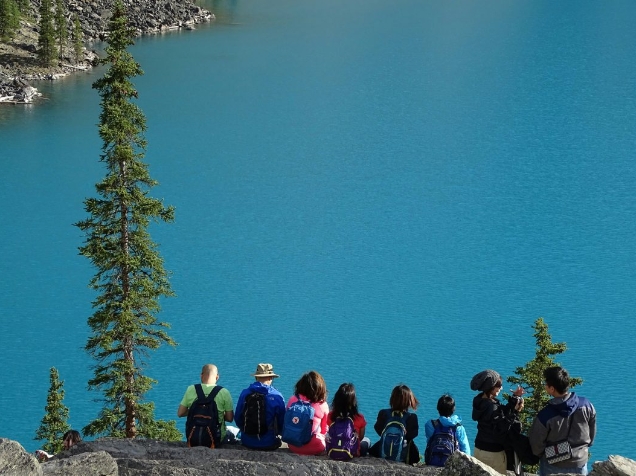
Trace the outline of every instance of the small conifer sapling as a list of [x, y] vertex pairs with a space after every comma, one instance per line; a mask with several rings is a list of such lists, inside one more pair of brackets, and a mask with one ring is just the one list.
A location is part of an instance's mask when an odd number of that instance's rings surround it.
[[[567, 349], [566, 342], [554, 343], [548, 331], [548, 324], [540, 316], [533, 325], [534, 337], [536, 342], [535, 357], [522, 367], [517, 367], [514, 372], [515, 375], [507, 378], [508, 382], [514, 385], [521, 385], [526, 391], [524, 398], [524, 409], [520, 412], [520, 417], [524, 430], [528, 430], [535, 416], [547, 403], [551, 397], [547, 394], [544, 383], [543, 371], [549, 367], [561, 365], [555, 361], [554, 356], [564, 353]], [[576, 377], [570, 377], [571, 388], [581, 384], [583, 379]]]
[[70, 428], [68, 423], [69, 411], [63, 402], [65, 393], [63, 387], [63, 381], [60, 381], [58, 370], [53, 366], [50, 370], [50, 385], [47, 396], [47, 403], [45, 407], [45, 414], [41, 421], [40, 427], [36, 431], [35, 440], [44, 441], [42, 447], [47, 453], [54, 454], [60, 452], [63, 448], [63, 436]]

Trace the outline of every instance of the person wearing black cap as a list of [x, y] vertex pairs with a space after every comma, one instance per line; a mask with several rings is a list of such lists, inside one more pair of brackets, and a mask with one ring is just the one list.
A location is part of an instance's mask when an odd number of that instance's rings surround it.
[[471, 389], [480, 392], [473, 400], [472, 420], [477, 421], [477, 434], [475, 440], [474, 457], [501, 473], [506, 474], [508, 463], [505, 449], [510, 446], [508, 441], [510, 431], [517, 434], [521, 432], [521, 425], [518, 418], [519, 411], [523, 408], [524, 403], [521, 395], [525, 392], [520, 385], [510, 397], [508, 403], [504, 406], [497, 398], [501, 390], [502, 384], [501, 376], [495, 370], [485, 370], [475, 375], [471, 381]]

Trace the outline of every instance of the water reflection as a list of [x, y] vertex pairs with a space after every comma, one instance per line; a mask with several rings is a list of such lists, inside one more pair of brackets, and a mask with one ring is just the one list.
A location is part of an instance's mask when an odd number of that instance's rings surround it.
[[[22, 104], [4, 103], [0, 105], [0, 128], [4, 128], [25, 116], [33, 112], [34, 104]], [[2, 145], [0, 143], [0, 148]]]
[[238, 4], [238, 0], [202, 0], [196, 3], [200, 6], [209, 10], [215, 15], [217, 23], [228, 25], [235, 23]]

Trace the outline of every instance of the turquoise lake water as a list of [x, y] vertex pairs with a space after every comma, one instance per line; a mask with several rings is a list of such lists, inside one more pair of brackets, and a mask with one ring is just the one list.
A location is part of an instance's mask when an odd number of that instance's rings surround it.
[[[363, 1], [222, 0], [208, 2], [220, 19], [195, 31], [140, 39], [131, 51], [147, 74], [135, 81], [148, 123], [146, 159], [160, 185], [151, 193], [176, 207], [176, 223], [153, 227], [178, 297], [164, 301], [160, 317], [170, 323], [178, 348], [158, 350], [148, 361], [148, 373], [160, 382], [150, 394], [160, 418], [173, 418], [186, 386], [197, 380], [202, 363], [217, 363], [223, 384], [236, 399], [259, 362], [272, 362], [280, 376], [275, 385], [288, 397], [301, 373], [314, 368], [325, 376], [331, 395], [344, 380], [356, 383], [361, 409], [371, 425], [397, 383], [409, 384], [421, 402], [419, 419], [434, 418], [437, 397], [451, 391], [473, 444], [470, 377], [484, 368], [495, 368], [506, 377], [534, 356], [533, 321], [544, 316], [555, 341], [566, 341], [570, 349], [557, 360], [586, 383], [578, 390], [596, 405], [599, 431], [592, 459], [618, 453], [636, 459], [636, 427], [629, 421], [636, 408], [636, 354], [632, 349], [636, 328], [636, 187], [636, 54], [635, 3], [630, 1]], [[84, 352], [93, 293], [86, 287], [94, 271], [77, 252], [83, 236], [71, 225], [84, 217], [83, 202], [103, 175], [97, 127], [100, 100], [90, 84], [103, 72], [99, 70], [37, 86], [48, 98], [37, 105], [0, 107], [1, 223], [0, 436], [19, 440], [29, 451], [39, 447], [32, 439], [44, 411], [50, 366], [59, 368], [73, 427], [81, 428], [97, 415], [99, 393], [86, 391], [93, 363]]]

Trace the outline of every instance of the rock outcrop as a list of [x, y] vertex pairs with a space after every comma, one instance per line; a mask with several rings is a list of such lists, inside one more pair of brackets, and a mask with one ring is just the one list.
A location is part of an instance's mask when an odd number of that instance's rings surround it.
[[0, 438], [0, 475], [25, 476], [42, 476], [42, 469], [36, 458], [32, 455], [26, 452], [22, 446], [17, 442], [8, 439]]
[[593, 463], [593, 470], [590, 474], [594, 476], [632, 476], [636, 475], [636, 461], [620, 456], [614, 455], [610, 455], [607, 461], [597, 462]]
[[[333, 461], [325, 457], [310, 457], [294, 455], [285, 449], [269, 452], [250, 451], [238, 446], [230, 446], [216, 450], [204, 448], [187, 448], [185, 443], [163, 442], [152, 440], [128, 440], [107, 438], [89, 442], [82, 442], [46, 462], [41, 464], [17, 442], [0, 438], [0, 475], [23, 476], [224, 476], [232, 475], [249, 476], [385, 476], [409, 475], [430, 476], [501, 476], [497, 472], [475, 459], [462, 453], [455, 453], [449, 460], [444, 468], [436, 468], [423, 465], [413, 466], [372, 458], [359, 458], [347, 463]], [[636, 461], [619, 456], [610, 456], [607, 461], [594, 463], [590, 476], [636, 476]]]
[[[160, 2], [153, 0], [124, 0], [130, 25], [136, 30], [139, 35], [158, 33], [162, 31], [183, 28], [191, 28], [196, 24], [210, 21], [213, 17], [212, 13], [196, 5], [191, 0], [168, 0]], [[77, 14], [86, 41], [103, 40], [106, 36], [106, 32], [111, 15], [113, 0], [69, 0], [68, 9], [71, 16]]]
[[440, 476], [501, 476], [500, 473], [476, 459], [462, 453], [456, 452], [447, 460], [446, 465], [440, 473]]
[[0, 73], [0, 102], [29, 103], [33, 102], [33, 100], [42, 95], [38, 91], [24, 80], [20, 78], [13, 78], [3, 77], [4, 75]]
[[119, 472], [118, 465], [115, 459], [108, 453], [104, 451], [99, 451], [95, 452], [83, 453], [67, 458], [59, 459], [55, 458], [48, 462], [42, 465], [44, 475], [51, 476], [84, 476], [88, 475], [111, 476], [118, 476]]
[[[160, 442], [151, 440], [125, 440], [104, 438], [100, 440], [80, 443], [67, 452], [59, 456], [60, 461], [75, 458], [79, 455], [104, 451], [111, 455], [117, 463], [119, 476], [140, 476], [144, 475], [171, 476], [271, 475], [292, 476], [311, 475], [320, 476], [343, 475], [363, 476], [386, 475], [437, 475], [441, 470], [437, 468], [419, 468], [389, 462], [373, 458], [360, 458], [351, 463], [344, 463], [332, 461], [325, 457], [304, 457], [295, 455], [284, 449], [271, 452], [249, 451], [238, 445], [229, 445], [217, 451], [201, 447], [189, 448], [183, 443]], [[58, 473], [49, 473], [48, 467], [55, 459], [42, 465], [45, 475]]]

